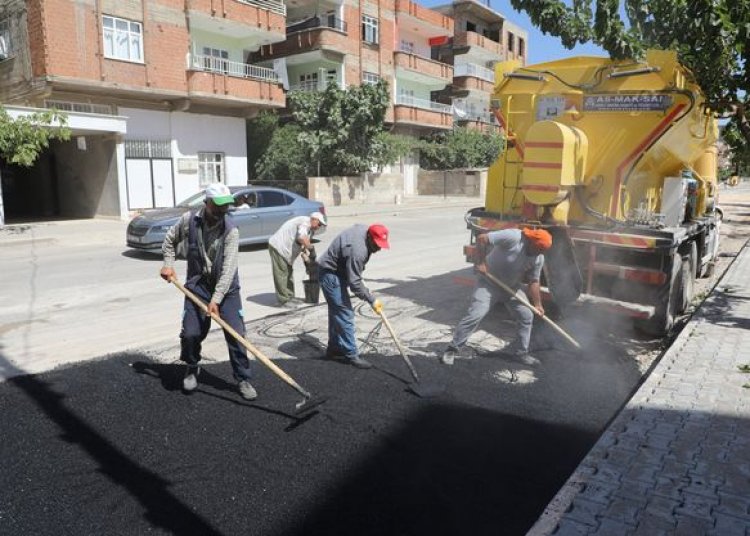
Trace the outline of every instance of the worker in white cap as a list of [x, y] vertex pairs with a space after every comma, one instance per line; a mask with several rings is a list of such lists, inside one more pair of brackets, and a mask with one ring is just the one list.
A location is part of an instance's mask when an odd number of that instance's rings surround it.
[[295, 298], [293, 272], [293, 264], [297, 257], [303, 252], [314, 257], [314, 248], [311, 241], [314, 235], [322, 233], [327, 225], [325, 215], [317, 211], [307, 216], [294, 217], [283, 224], [270, 239], [268, 249], [272, 262], [272, 271], [277, 299], [279, 306], [291, 308], [303, 301]]

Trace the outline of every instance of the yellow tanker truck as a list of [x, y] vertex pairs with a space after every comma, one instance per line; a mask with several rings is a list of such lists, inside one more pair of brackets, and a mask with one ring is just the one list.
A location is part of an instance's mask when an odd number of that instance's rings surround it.
[[717, 206], [717, 124], [690, 72], [678, 63], [674, 52], [649, 51], [644, 61], [614, 61], [607, 58], [579, 57], [524, 67], [514, 60], [496, 65], [496, 84], [490, 105], [507, 138], [507, 148], [489, 170], [485, 206], [470, 211], [465, 218], [472, 233], [472, 243], [464, 249], [469, 262], [475, 255], [474, 239], [477, 233], [511, 227], [535, 226], [548, 229], [553, 235], [553, 249], [547, 254], [543, 281], [554, 304], [562, 310], [573, 302], [587, 301], [631, 315], [641, 329], [654, 334], [665, 334], [692, 298], [694, 278], [710, 274], [717, 254], [721, 213]]

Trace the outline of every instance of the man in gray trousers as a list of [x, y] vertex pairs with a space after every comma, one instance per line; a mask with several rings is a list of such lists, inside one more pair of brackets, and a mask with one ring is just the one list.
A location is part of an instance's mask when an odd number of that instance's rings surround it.
[[[476, 270], [480, 273], [489, 272], [519, 294], [524, 292], [522, 286], [527, 284], [527, 291], [532, 305], [536, 308], [540, 315], [544, 314], [541, 298], [539, 281], [544, 261], [543, 253], [552, 246], [552, 236], [543, 229], [522, 229], [508, 229], [482, 234], [477, 237], [477, 243], [481, 251], [491, 248], [487, 257], [477, 264]], [[510, 343], [504, 353], [509, 354], [528, 365], [533, 365], [539, 362], [529, 354], [529, 346], [534, 314], [516, 298], [510, 296], [480, 275], [477, 282], [468, 311], [456, 327], [452, 341], [441, 356], [441, 363], [448, 365], [452, 365], [461, 348], [476, 329], [495, 303], [503, 303], [514, 316], [518, 327], [516, 339]]]

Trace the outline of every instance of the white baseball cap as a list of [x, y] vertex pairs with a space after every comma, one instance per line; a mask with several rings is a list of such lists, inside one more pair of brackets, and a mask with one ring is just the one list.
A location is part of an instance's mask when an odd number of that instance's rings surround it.
[[206, 188], [205, 192], [206, 198], [212, 200], [217, 206], [221, 206], [229, 204], [235, 201], [228, 187], [222, 183], [213, 183]]
[[314, 212], [308, 217], [318, 219], [322, 225], [326, 226], [327, 224], [325, 217], [321, 212], [317, 211]]

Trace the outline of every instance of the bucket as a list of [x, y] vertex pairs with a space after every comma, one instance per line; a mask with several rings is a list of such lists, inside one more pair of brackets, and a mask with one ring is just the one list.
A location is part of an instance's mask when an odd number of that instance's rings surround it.
[[308, 280], [303, 280], [305, 299], [305, 303], [318, 304], [319, 302], [320, 290], [320, 286], [318, 281]]

